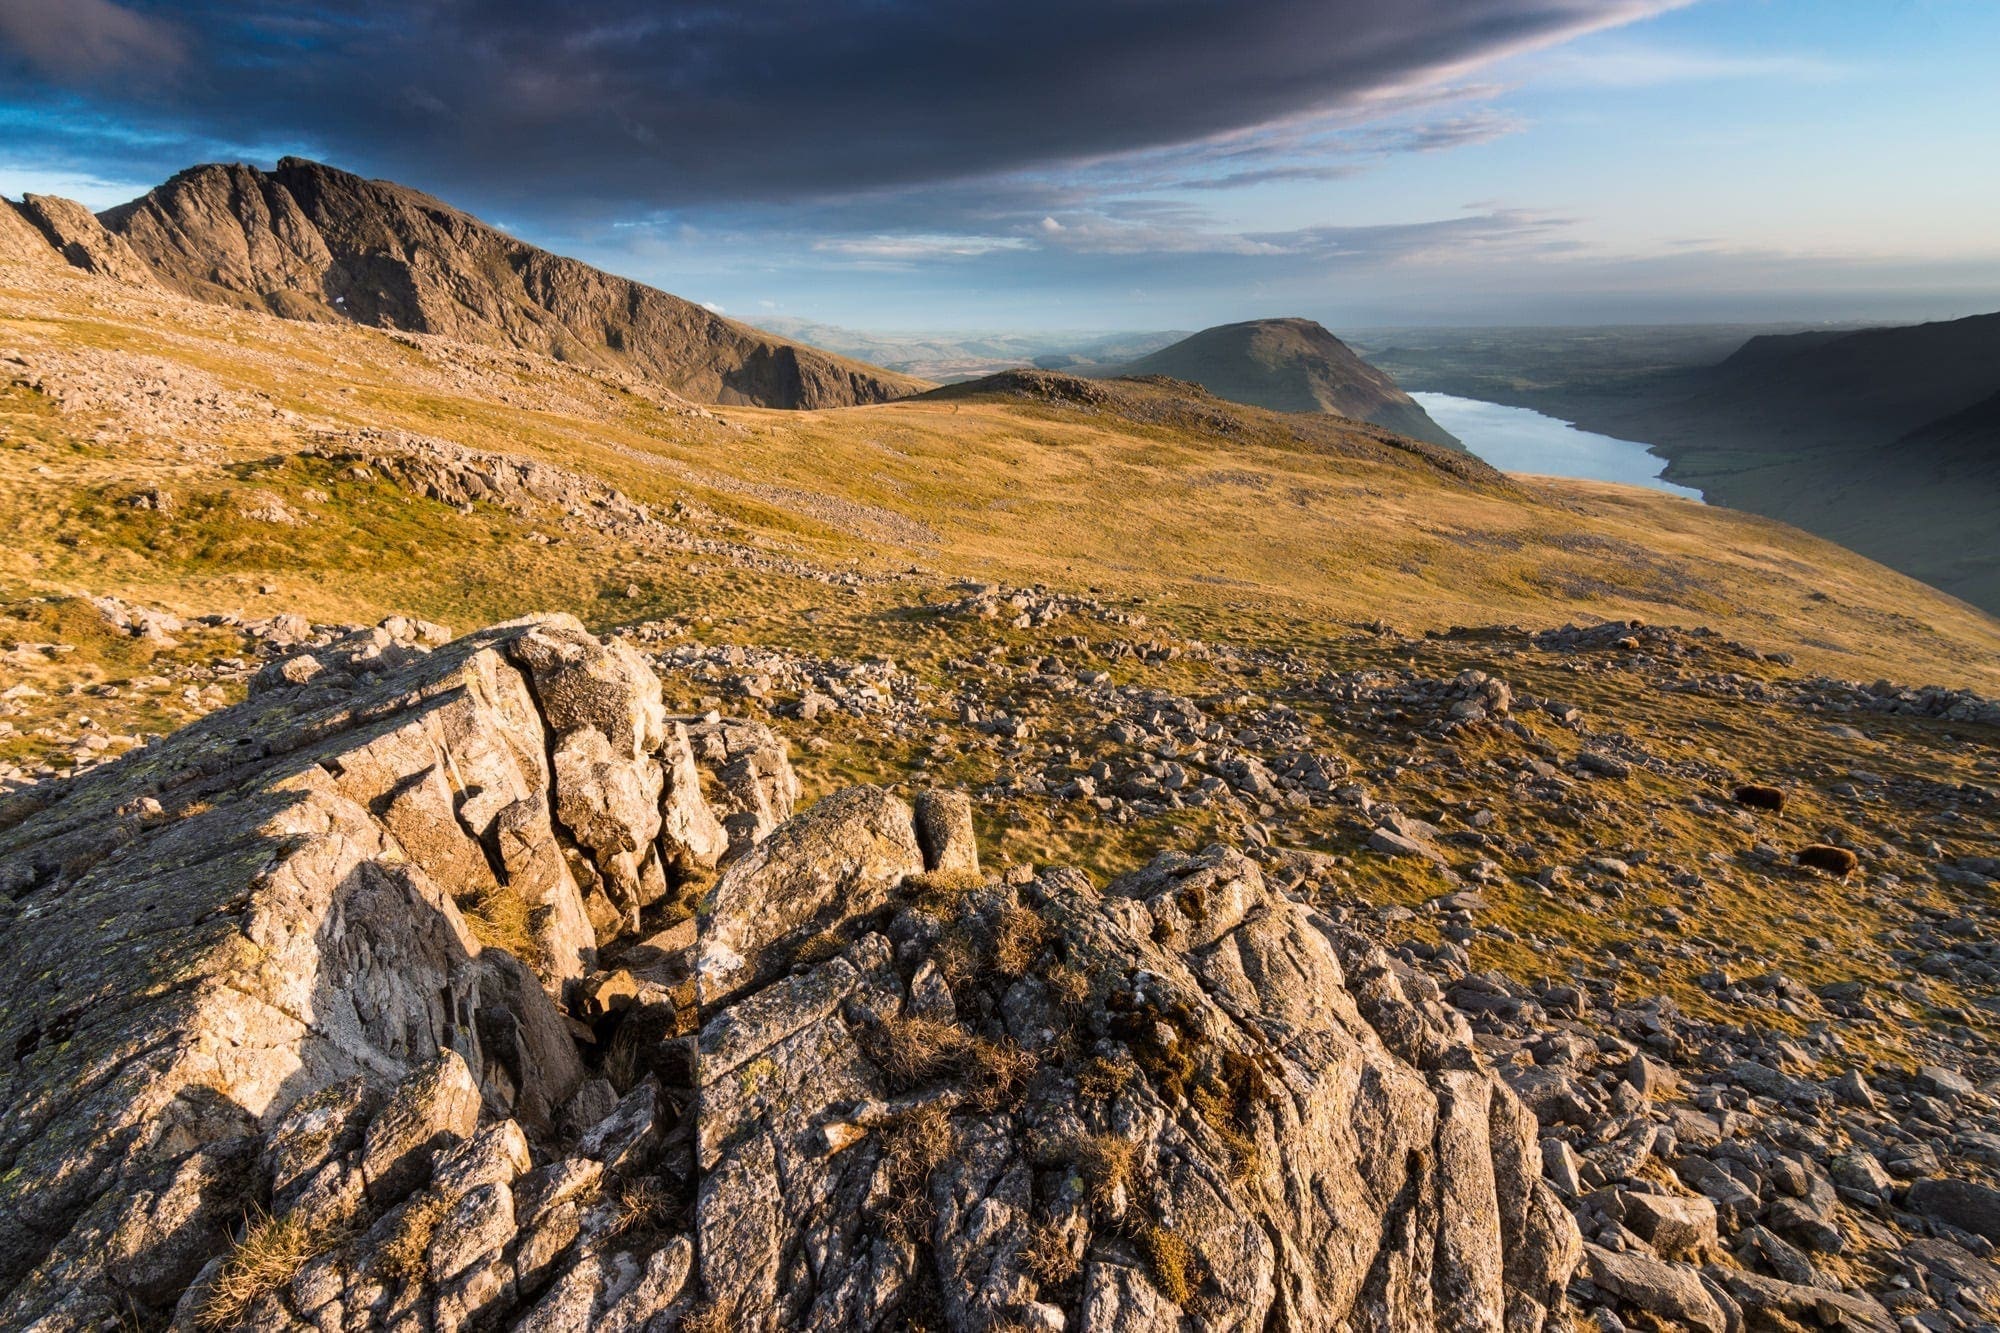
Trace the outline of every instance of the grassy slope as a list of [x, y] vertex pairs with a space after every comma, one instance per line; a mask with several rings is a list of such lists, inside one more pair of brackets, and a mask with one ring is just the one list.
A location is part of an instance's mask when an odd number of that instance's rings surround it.
[[[1083, 587], [1170, 604], [1188, 631], [1274, 643], [1321, 637], [1329, 622], [1386, 619], [1402, 628], [1626, 617], [1711, 626], [1836, 674], [2000, 687], [2000, 627], [1993, 619], [1827, 543], [1772, 522], [1629, 488], [1573, 482], [1468, 483], [1350, 431], [1351, 449], [1290, 444], [1285, 419], [1230, 409], [1247, 427], [1230, 435], [1126, 423], [1106, 413], [1011, 399], [912, 402], [815, 414], [728, 408], [713, 420], [549, 362], [349, 329], [302, 326], [73, 278], [0, 271], [0, 341], [29, 355], [94, 356], [110, 381], [147, 356], [208, 374], [225, 393], [269, 395], [277, 407], [334, 425], [406, 428], [479, 448], [538, 455], [602, 477], [641, 501], [710, 505], [752, 539], [831, 562]], [[17, 387], [6, 396], [8, 448], [0, 456], [0, 517], [17, 536], [0, 557], [7, 592], [115, 591], [194, 613], [245, 604], [355, 620], [399, 608], [466, 622], [536, 605], [567, 604], [600, 621], [706, 596], [655, 570], [641, 607], [601, 603], [643, 573], [612, 543], [545, 548], [523, 543], [509, 519], [343, 491], [298, 462], [257, 464], [298, 448], [300, 426], [278, 419], [202, 413], [197, 423], [90, 438], [95, 423]], [[297, 530], [244, 522], [206, 497], [253, 485], [291, 495], [313, 485], [329, 493], [321, 521]], [[191, 499], [171, 520], [118, 502], [140, 484], [181, 485]], [[823, 595], [815, 583], [766, 606]]]

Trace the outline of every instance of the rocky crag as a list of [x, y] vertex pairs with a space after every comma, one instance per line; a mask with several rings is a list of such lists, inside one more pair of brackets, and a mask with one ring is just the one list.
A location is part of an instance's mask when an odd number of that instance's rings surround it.
[[667, 716], [658, 679], [637, 652], [556, 616], [508, 624], [437, 647], [433, 628], [403, 622], [270, 662], [249, 699], [121, 760], [11, 801], [0, 841], [0, 953], [23, 983], [5, 1003], [0, 1099], [0, 1322], [10, 1327], [614, 1328], [739, 1327], [1544, 1327], [1578, 1259], [1578, 1231], [1542, 1173], [1535, 1123], [1421, 976], [1276, 888], [1241, 854], [1218, 846], [1101, 887], [1071, 870], [983, 878], [965, 796], [850, 787], [797, 814], [786, 751], [759, 724]]
[[529, 245], [417, 191], [288, 157], [270, 173], [242, 164], [203, 165], [181, 173], [141, 198], [97, 216], [72, 201], [41, 196], [0, 205], [0, 257], [29, 258], [36, 254], [30, 231], [76, 268], [135, 285], [167, 288], [200, 300], [307, 321], [345, 321], [545, 355], [602, 371], [632, 375], [698, 402], [818, 409], [885, 401], [927, 388], [927, 383], [766, 334], [673, 295]]

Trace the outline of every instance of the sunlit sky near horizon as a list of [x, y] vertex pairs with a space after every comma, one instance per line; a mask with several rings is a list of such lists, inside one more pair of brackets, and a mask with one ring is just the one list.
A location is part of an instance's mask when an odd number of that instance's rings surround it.
[[1014, 6], [789, 0], [738, 9], [671, 3], [311, 3], [0, 0], [0, 193], [52, 192], [106, 208], [195, 162], [305, 156], [424, 189], [531, 240], [756, 321], [785, 316], [875, 330], [1188, 328], [1263, 315], [1306, 314], [1338, 329], [1401, 324], [1588, 323], [1941, 318], [2000, 309], [2000, 5], [1986, 0], [1325, 0], [1220, 4], [1183, 0], [1027, 0]]

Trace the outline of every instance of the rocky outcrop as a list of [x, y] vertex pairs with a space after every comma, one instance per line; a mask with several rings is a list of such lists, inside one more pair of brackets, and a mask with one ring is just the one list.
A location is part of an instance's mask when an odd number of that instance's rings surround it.
[[849, 921], [855, 939], [834, 956], [736, 1000], [709, 1019], [701, 1034], [696, 1152], [701, 1178], [695, 1221], [706, 1299], [747, 1329], [893, 1327], [924, 1311], [948, 1327], [1123, 1328], [1541, 1328], [1580, 1254], [1575, 1225], [1541, 1181], [1533, 1118], [1479, 1063], [1435, 1001], [1407, 991], [1389, 959], [1273, 890], [1241, 855], [1217, 847], [1197, 858], [1173, 856], [1102, 893], [1077, 871], [1046, 871], [1019, 889], [989, 885], [941, 905], [918, 894], [882, 919]]
[[181, 173], [142, 198], [104, 213], [102, 222], [167, 285], [195, 298], [304, 320], [347, 321], [525, 350], [584, 365], [632, 373], [699, 402], [813, 409], [885, 401], [929, 387], [923, 382], [774, 337], [714, 314], [703, 306], [528, 245], [424, 194], [288, 157], [269, 173], [240, 163], [200, 166]]
[[[157, 1297], [102, 1263], [106, 1242], [174, 1181], [192, 1153], [240, 1152], [300, 1100], [349, 1078], [381, 1085], [449, 1051], [460, 1058], [486, 1112], [549, 1133], [585, 1071], [561, 1012], [595, 965], [598, 945], [634, 923], [665, 860], [659, 847], [632, 845], [660, 826], [660, 814], [628, 803], [660, 800], [664, 784], [653, 750], [667, 739], [657, 679], [628, 649], [600, 644], [565, 616], [502, 625], [431, 652], [381, 629], [281, 663], [260, 676], [253, 700], [40, 796], [44, 808], [0, 833], [0, 958], [24, 982], [0, 1011], [0, 1042], [13, 1055], [0, 1077], [0, 1284], [13, 1290], [0, 1324], [63, 1312], [65, 1320]], [[160, 1241], [197, 1267], [224, 1232], [197, 1244], [176, 1233]], [[610, 810], [630, 820], [626, 841], [604, 835], [594, 821]]]
[[83, 205], [61, 197], [26, 194], [19, 206], [19, 214], [35, 227], [60, 256], [75, 268], [135, 285], [151, 287], [158, 285], [151, 271], [124, 239], [107, 230]]
[[62, 262], [47, 238], [29, 218], [22, 206], [6, 199], [0, 199], [0, 261], [37, 266], [54, 267]]
[[[1575, 1224], [1543, 1181], [1536, 1125], [1423, 976], [1279, 890], [1235, 850], [1170, 855], [1103, 890], [1073, 869], [982, 879], [967, 800], [851, 787], [793, 814], [799, 790], [780, 739], [759, 724], [668, 718], [658, 680], [631, 648], [599, 642], [565, 616], [502, 625], [432, 649], [433, 629], [404, 621], [272, 662], [245, 703], [10, 808], [0, 840], [0, 959], [17, 979], [0, 1012], [0, 1325], [77, 1330], [123, 1319], [186, 1328], [823, 1328], [1543, 1328], [1582, 1254]], [[724, 833], [704, 786], [757, 817]], [[722, 873], [690, 918], [675, 893]]]

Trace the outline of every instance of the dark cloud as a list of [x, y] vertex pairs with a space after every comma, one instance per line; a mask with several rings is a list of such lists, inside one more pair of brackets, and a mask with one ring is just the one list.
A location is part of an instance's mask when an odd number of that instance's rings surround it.
[[[243, 0], [0, 0], [0, 97], [29, 108], [80, 88], [128, 139], [151, 128], [198, 132], [221, 144], [289, 142], [478, 203], [555, 211], [557, 203], [657, 207], [789, 199], [1017, 172], [1200, 143], [1250, 127], [1383, 102], [1497, 54], [1654, 13], [1683, 0], [1011, 0], [764, 0], [760, 3], [684, 0], [421, 0], [306, 4]], [[1249, 164], [1245, 183], [1342, 169], [1309, 163]], [[1492, 132], [1491, 125], [1439, 125], [1440, 142]]]

